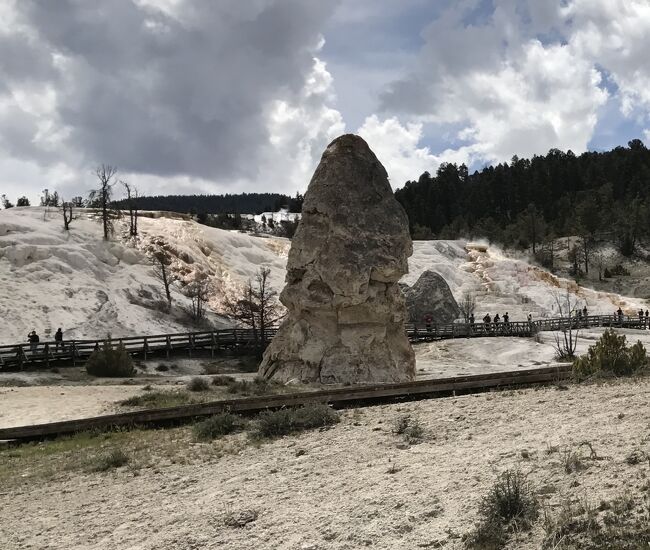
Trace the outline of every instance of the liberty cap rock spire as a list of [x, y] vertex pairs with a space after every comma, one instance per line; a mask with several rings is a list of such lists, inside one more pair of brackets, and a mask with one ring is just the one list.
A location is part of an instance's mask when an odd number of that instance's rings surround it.
[[289, 254], [285, 287], [279, 299], [288, 309], [287, 316], [265, 353], [259, 369], [260, 376], [283, 381], [298, 380], [309, 382], [337, 383], [393, 382], [413, 379], [415, 372], [414, 354], [405, 332], [406, 309], [398, 281], [408, 270], [407, 259], [413, 252], [406, 213], [394, 197], [385, 169], [361, 137], [348, 134], [336, 138], [326, 149], [305, 194], [302, 218], [292, 242]]

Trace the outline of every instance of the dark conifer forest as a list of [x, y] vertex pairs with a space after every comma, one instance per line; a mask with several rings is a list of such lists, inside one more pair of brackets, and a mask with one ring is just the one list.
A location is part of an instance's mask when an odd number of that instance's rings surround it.
[[531, 159], [513, 158], [511, 162], [487, 167], [470, 175], [465, 165], [441, 164], [434, 177], [426, 172], [416, 181], [410, 181], [395, 193], [397, 199], [404, 207], [409, 217], [412, 236], [417, 239], [437, 238], [482, 237], [508, 245], [536, 248], [554, 237], [577, 234], [587, 240], [608, 239], [617, 243], [624, 254], [631, 255], [641, 240], [650, 237], [650, 152], [640, 140], [633, 140], [625, 147], [618, 147], [608, 152], [587, 152], [579, 155], [554, 149], [544, 156], [535, 156]]
[[[302, 198], [299, 194], [294, 197], [276, 193], [243, 193], [241, 194], [209, 195], [182, 195], [144, 196], [133, 199], [134, 206], [141, 210], [157, 210], [196, 214], [245, 213], [259, 213], [277, 210], [282, 207], [287, 207], [293, 212], [299, 212], [302, 204]], [[126, 208], [126, 200], [114, 202], [115, 208]]]
[[[443, 163], [433, 175], [426, 171], [415, 181], [409, 181], [394, 194], [408, 214], [413, 239], [445, 239], [482, 237], [507, 245], [536, 250], [559, 236], [578, 235], [585, 244], [604, 238], [616, 243], [624, 255], [631, 255], [642, 241], [650, 238], [650, 152], [640, 140], [633, 140], [625, 147], [619, 147], [607, 152], [587, 152], [577, 156], [570, 151], [550, 150], [547, 155], [524, 159], [513, 157], [511, 162], [486, 167], [470, 175], [465, 165]], [[218, 195], [177, 195], [142, 197], [135, 199], [137, 207], [142, 210], [165, 210], [196, 214], [259, 213], [286, 207], [295, 213], [301, 210], [303, 197], [298, 194], [294, 197], [275, 193], [245, 193]], [[123, 200], [114, 204], [119, 208]]]

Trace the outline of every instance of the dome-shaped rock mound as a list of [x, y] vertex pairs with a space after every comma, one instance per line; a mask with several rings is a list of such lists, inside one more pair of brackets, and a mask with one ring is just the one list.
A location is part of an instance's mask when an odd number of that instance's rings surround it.
[[451, 323], [460, 316], [460, 309], [447, 283], [441, 275], [433, 271], [427, 270], [422, 273], [415, 284], [411, 287], [403, 288], [410, 322], [421, 324], [427, 315], [431, 315], [433, 322], [440, 324], [446, 324]]
[[288, 310], [287, 316], [265, 353], [259, 371], [261, 376], [282, 381], [294, 380], [328, 383], [367, 383], [405, 381], [413, 378], [415, 371], [414, 353], [405, 334], [406, 307], [397, 281], [408, 271], [407, 261], [412, 252], [407, 215], [395, 199], [384, 168], [364, 140], [358, 136], [348, 134], [335, 139], [326, 149], [305, 194], [301, 220], [292, 242], [287, 265], [286, 285], [279, 298]]

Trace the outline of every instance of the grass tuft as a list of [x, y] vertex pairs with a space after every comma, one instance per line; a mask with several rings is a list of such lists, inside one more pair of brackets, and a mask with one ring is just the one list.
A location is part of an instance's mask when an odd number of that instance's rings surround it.
[[512, 532], [530, 529], [539, 512], [539, 504], [525, 475], [515, 470], [507, 470], [500, 475], [486, 496], [482, 499], [479, 509], [479, 521], [474, 530], [465, 537], [465, 546], [469, 549], [499, 549], [505, 545]]

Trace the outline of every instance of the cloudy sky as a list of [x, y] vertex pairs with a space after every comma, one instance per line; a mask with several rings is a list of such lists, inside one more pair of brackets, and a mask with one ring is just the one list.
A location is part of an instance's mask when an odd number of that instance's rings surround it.
[[636, 137], [650, 143], [650, 0], [163, 0], [0, 0], [0, 190], [13, 200], [24, 193], [34, 200], [43, 188], [56, 189], [65, 197], [86, 193], [93, 185], [93, 168], [100, 162], [112, 164], [144, 194], [262, 191], [296, 192], [304, 190], [327, 142], [345, 132], [360, 133], [385, 165], [395, 188], [444, 162], [464, 162], [472, 168], [559, 148], [576, 151], [609, 149]]

